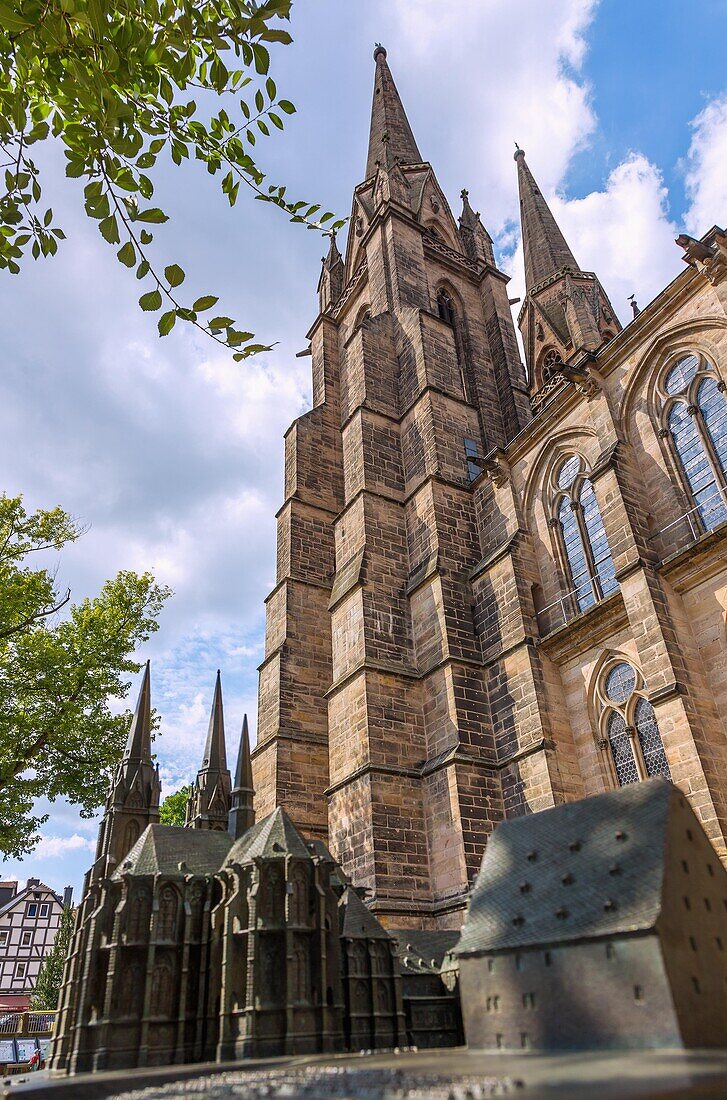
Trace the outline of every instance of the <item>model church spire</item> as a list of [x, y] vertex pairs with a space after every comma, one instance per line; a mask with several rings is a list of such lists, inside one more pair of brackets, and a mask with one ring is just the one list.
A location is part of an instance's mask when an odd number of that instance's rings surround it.
[[253, 780], [247, 715], [244, 715], [236, 769], [234, 786], [231, 793], [231, 806], [229, 816], [229, 833], [236, 841], [255, 823], [255, 817], [253, 801], [254, 797]]
[[126, 856], [148, 824], [157, 823], [161, 786], [158, 768], [153, 762], [151, 750], [151, 710], [150, 665], [147, 661], [137, 702], [123, 754], [112, 779], [99, 836], [94, 875], [101, 878], [111, 873]]
[[230, 803], [231, 778], [226, 759], [223, 707], [220, 674], [218, 669], [203, 761], [187, 803], [187, 818], [186, 823], [187, 827], [226, 830]]
[[395, 160], [403, 164], [420, 163], [422, 159], [386, 59], [387, 53], [383, 46], [377, 44], [374, 54], [376, 67], [366, 173], [367, 178], [375, 174], [378, 163], [383, 165]]
[[604, 342], [612, 338], [621, 327], [608, 298], [596, 275], [581, 270], [526, 161], [524, 150], [517, 146], [514, 157], [517, 165], [525, 271], [526, 297], [518, 319], [530, 375], [530, 386], [535, 408], [542, 391], [550, 392], [551, 383], [556, 380], [564, 364], [579, 366], [584, 355], [595, 352]]

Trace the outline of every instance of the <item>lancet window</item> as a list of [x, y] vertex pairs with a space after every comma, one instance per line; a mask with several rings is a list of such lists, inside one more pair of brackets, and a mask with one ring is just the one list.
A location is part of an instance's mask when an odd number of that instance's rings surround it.
[[615, 659], [603, 668], [597, 684], [597, 692], [602, 749], [606, 754], [609, 767], [616, 783], [622, 786], [658, 775], [672, 779], [653, 707], [646, 696], [643, 679], [637, 669], [627, 661]]
[[572, 588], [572, 596], [579, 611], [584, 611], [616, 590], [618, 586], [614, 573], [614, 566], [599, 506], [583, 459], [575, 454], [567, 457], [556, 469], [552, 487], [552, 507], [551, 520], [559, 535], [560, 546]]
[[690, 352], [679, 357], [676, 362], [666, 368], [658, 386], [661, 403], [662, 434], [669, 442], [694, 506], [692, 514], [699, 530], [710, 531], [727, 520], [727, 400], [725, 396], [725, 384], [719, 377], [713, 365], [703, 355]]

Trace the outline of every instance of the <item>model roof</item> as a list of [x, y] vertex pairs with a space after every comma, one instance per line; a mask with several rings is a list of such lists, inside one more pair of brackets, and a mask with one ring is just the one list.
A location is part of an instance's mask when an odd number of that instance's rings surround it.
[[570, 941], [653, 928], [661, 912], [668, 815], [672, 798], [680, 798], [678, 790], [665, 780], [658, 778], [499, 824], [490, 839], [471, 898], [467, 918], [455, 953], [459, 955]]
[[156, 824], [147, 827], [113, 876], [117, 878], [127, 873], [138, 875], [166, 874], [171, 875], [183, 873], [204, 874], [213, 873], [219, 869], [230, 848], [232, 838], [224, 831], [196, 829]]
[[224, 860], [225, 865], [250, 863], [257, 858], [273, 858], [285, 855], [292, 855], [302, 858], [312, 858], [308, 845], [283, 809], [279, 807], [261, 821], [256, 823], [233, 844]]

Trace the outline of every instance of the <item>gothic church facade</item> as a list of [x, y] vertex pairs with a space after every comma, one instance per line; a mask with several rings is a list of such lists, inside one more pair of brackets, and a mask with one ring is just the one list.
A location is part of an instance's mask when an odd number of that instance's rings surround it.
[[519, 148], [516, 152], [527, 290], [518, 319], [528, 369], [520, 359], [505, 276], [496, 266], [491, 238], [463, 192], [463, 211], [456, 220], [429, 163], [422, 159], [382, 49], [378, 46], [365, 181], [355, 188], [345, 257], [332, 239], [319, 282], [320, 311], [309, 333], [314, 407], [285, 436], [285, 498], [278, 515], [277, 581], [267, 600], [266, 654], [260, 669], [258, 737], [253, 759], [258, 819], [282, 805], [308, 838], [324, 841], [384, 925], [422, 929], [457, 929], [490, 832], [497, 823], [659, 774], [683, 790], [722, 859], [727, 821], [727, 400], [727, 235], [715, 226], [699, 241], [681, 236], [686, 268], [623, 329], [596, 273], [581, 270]]

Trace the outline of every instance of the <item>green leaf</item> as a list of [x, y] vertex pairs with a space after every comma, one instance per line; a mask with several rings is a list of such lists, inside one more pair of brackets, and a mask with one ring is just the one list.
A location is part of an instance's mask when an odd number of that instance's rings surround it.
[[152, 242], [153, 238], [153, 234], [146, 230], [141, 230], [140, 235], [140, 240], [142, 244], [148, 244]]
[[136, 220], [147, 223], [162, 224], [168, 220], [168, 216], [159, 208], [149, 208], [148, 210], [137, 212]]
[[217, 296], [202, 296], [194, 302], [192, 308], [194, 312], [203, 312], [213, 307], [219, 300]]
[[120, 262], [129, 268], [134, 266], [136, 262], [136, 253], [132, 241], [127, 241], [118, 252], [117, 256]]
[[287, 100], [279, 100], [277, 105], [284, 113], [293, 115], [292, 114], [296, 113], [296, 109], [293, 103]]
[[143, 260], [142, 261], [137, 269], [136, 274], [136, 278], [140, 280], [144, 278], [148, 273], [150, 269], [149, 261]]
[[139, 300], [139, 304], [142, 310], [147, 311], [154, 311], [160, 308], [162, 304], [162, 295], [158, 289], [155, 289], [142, 295]]
[[15, 11], [8, 5], [4, 3], [0, 3], [0, 27], [12, 33], [26, 30], [31, 24], [25, 20]]
[[177, 264], [173, 264], [165, 267], [165, 277], [170, 286], [174, 288], [182, 284], [185, 278], [185, 273]]
[[118, 229], [117, 220], [115, 214], [103, 219], [99, 224], [99, 230], [101, 234], [108, 243], [115, 244], [120, 243], [120, 238]]
[[158, 322], [158, 329], [160, 337], [166, 336], [173, 329], [176, 319], [176, 311], [172, 309], [161, 316]]

